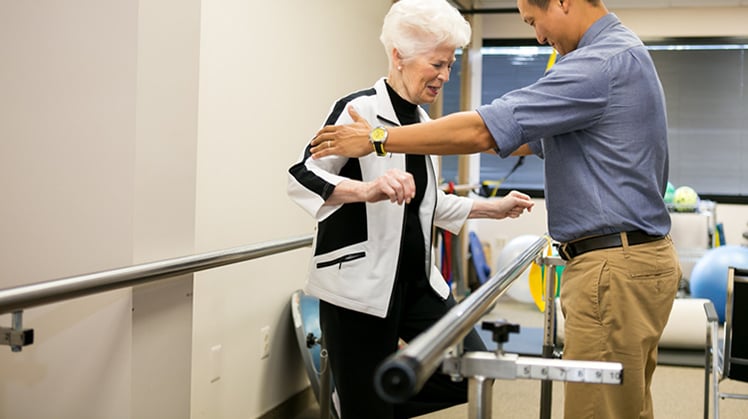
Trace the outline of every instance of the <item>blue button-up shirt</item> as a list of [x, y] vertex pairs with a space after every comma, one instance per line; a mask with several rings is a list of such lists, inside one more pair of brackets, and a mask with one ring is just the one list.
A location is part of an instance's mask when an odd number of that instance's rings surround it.
[[667, 124], [664, 94], [651, 57], [637, 36], [624, 26], [614, 14], [608, 14], [592, 25], [584, 35], [575, 50], [565, 55], [537, 82], [527, 87], [509, 93], [477, 109], [495, 140], [502, 157], [506, 157], [522, 144], [529, 143], [534, 152], [545, 159], [545, 189], [549, 233], [556, 240], [563, 242], [589, 236], [625, 231], [640, 230], [653, 235], [666, 235], [670, 229], [670, 218], [662, 197], [667, 183], [668, 166]]

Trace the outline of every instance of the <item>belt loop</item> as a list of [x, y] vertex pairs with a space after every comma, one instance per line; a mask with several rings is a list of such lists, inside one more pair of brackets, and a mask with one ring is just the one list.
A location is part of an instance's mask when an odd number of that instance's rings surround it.
[[627, 233], [625, 232], [621, 232], [620, 234], [622, 246], [624, 251], [627, 251], [629, 246]]

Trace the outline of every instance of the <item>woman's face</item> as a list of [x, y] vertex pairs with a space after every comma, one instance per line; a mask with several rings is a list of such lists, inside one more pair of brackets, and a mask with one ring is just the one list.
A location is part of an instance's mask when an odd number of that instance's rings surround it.
[[429, 104], [434, 102], [444, 85], [449, 79], [452, 66], [455, 60], [455, 47], [443, 45], [435, 48], [423, 54], [405, 59], [397, 57], [398, 53], [394, 52], [396, 58], [393, 62], [394, 68], [389, 78], [390, 84], [403, 98], [414, 104]]

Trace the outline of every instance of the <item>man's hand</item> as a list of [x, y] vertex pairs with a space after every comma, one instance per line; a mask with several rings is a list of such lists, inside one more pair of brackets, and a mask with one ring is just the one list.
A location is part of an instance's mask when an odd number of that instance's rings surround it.
[[369, 134], [372, 128], [365, 119], [359, 115], [352, 106], [348, 106], [348, 112], [355, 123], [344, 125], [329, 125], [322, 128], [311, 142], [311, 148], [312, 158], [316, 159], [330, 155], [336, 155], [355, 158], [364, 156], [374, 151], [369, 139]]
[[468, 218], [491, 218], [495, 219], [512, 218], [518, 218], [526, 209], [529, 213], [532, 209], [534, 203], [529, 196], [523, 193], [513, 190], [503, 197], [499, 199], [474, 200], [473, 207]]

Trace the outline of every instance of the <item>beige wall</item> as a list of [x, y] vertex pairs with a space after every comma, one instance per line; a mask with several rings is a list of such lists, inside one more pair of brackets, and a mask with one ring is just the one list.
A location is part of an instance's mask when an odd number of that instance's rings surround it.
[[[285, 196], [286, 172], [321, 122], [334, 98], [368, 85], [385, 72], [386, 59], [377, 40], [381, 19], [390, 3], [339, 0], [254, 2], [244, 0], [117, 2], [40, 0], [32, 2], [0, 1], [0, 167], [0, 288], [244, 244], [311, 233], [313, 221]], [[25, 325], [36, 330], [36, 343], [15, 354], [0, 346], [0, 418], [256, 418], [308, 386], [291, 328], [289, 299], [292, 292], [303, 285], [310, 249], [303, 249], [156, 285], [141, 287], [25, 310]], [[709, 27], [712, 35], [744, 35], [744, 9], [726, 9], [706, 22], [698, 10], [679, 20], [650, 8], [636, 17], [620, 14], [629, 25], [653, 35], [668, 21], [674, 36], [691, 27]], [[532, 215], [514, 223], [491, 222], [500, 229], [495, 239], [546, 230], [542, 201]], [[513, 15], [510, 23], [498, 23], [504, 36], [521, 37], [529, 30]], [[260, 360], [260, 328], [270, 326], [271, 356]], [[738, 219], [743, 208], [717, 214]], [[0, 325], [8, 327], [10, 315], [1, 315]]]
[[[290, 201], [286, 194], [286, 173], [323, 121], [333, 101], [348, 92], [370, 86], [386, 69], [386, 57], [378, 39], [381, 22], [390, 2], [336, 0], [251, 2], [230, 0], [203, 2], [202, 11], [196, 226], [196, 250], [201, 251], [312, 233], [312, 218]], [[310, 249], [305, 249], [196, 275], [194, 316], [192, 402], [192, 418], [223, 418], [256, 417], [308, 386], [291, 325], [289, 302], [292, 291], [304, 285]], [[271, 356], [260, 360], [260, 329], [266, 325], [271, 329]], [[211, 348], [220, 345], [222, 354], [217, 361], [211, 361]]]
[[[626, 25], [638, 34], [643, 39], [667, 37], [677, 37], [748, 36], [748, 27], [745, 23], [748, 19], [748, 6], [741, 7], [685, 8], [655, 9], [651, 8], [633, 9], [611, 9], [622, 21]], [[518, 14], [484, 15], [484, 38], [534, 38], [535, 34], [531, 27], [522, 22]]]
[[[133, 258], [134, 161], [137, 2], [110, 2], [103, 6], [98, 0], [76, 0], [65, 2], [43, 0], [32, 2], [0, 1], [0, 195], [0, 288], [132, 264]], [[130, 418], [131, 347], [130, 291], [118, 291], [28, 310], [24, 315], [25, 326], [35, 328], [37, 342], [20, 353], [12, 353], [8, 347], [0, 347], [0, 418]], [[0, 324], [10, 327], [10, 316], [2, 315]]]
[[[331, 0], [312, 2], [183, 1], [165, 0], [129, 4], [80, 0], [67, 2], [0, 2], [0, 52], [4, 58], [0, 71], [0, 178], [2, 183], [0, 288], [312, 232], [312, 222], [285, 195], [285, 172], [322, 121], [333, 99], [351, 90], [368, 86], [385, 71], [386, 59], [377, 40], [380, 22], [390, 3]], [[36, 342], [18, 354], [0, 346], [0, 418], [113, 418], [258, 417], [308, 385], [292, 333], [288, 303], [292, 292], [303, 285], [308, 249], [290, 254], [199, 274], [174, 281], [26, 310], [24, 326], [35, 328]], [[259, 328], [271, 326], [271, 357], [260, 361]], [[209, 349], [220, 344], [222, 352], [211, 358]], [[2, 315], [1, 325], [10, 326], [10, 315]]]

